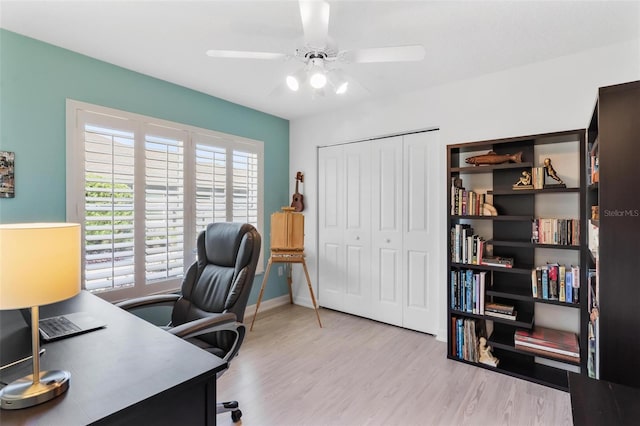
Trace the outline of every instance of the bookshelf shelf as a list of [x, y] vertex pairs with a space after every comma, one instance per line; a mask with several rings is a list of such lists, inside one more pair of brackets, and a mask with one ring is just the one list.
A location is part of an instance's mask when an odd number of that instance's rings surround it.
[[528, 248], [559, 249], [562, 250], [579, 250], [582, 248], [578, 245], [570, 245], [552, 244], [548, 244], [532, 243], [528, 241], [518, 241], [496, 240], [490, 240], [486, 242], [495, 246], [515, 247]]
[[514, 196], [523, 195], [536, 194], [559, 193], [579, 193], [581, 189], [576, 187], [571, 188], [553, 188], [537, 189], [515, 190], [511, 189], [499, 190], [491, 190], [487, 191], [488, 194], [497, 195], [510, 195]]
[[[558, 263], [564, 266], [579, 265], [581, 280], [583, 276], [583, 244], [586, 239], [586, 216], [583, 210], [587, 190], [583, 180], [586, 168], [585, 129], [451, 145], [447, 147], [448, 190], [447, 223], [451, 233], [448, 243], [450, 255], [447, 262], [448, 278], [448, 303], [461, 294], [458, 286], [469, 286], [468, 282], [454, 277], [466, 275], [455, 271], [467, 270], [466, 276], [487, 272], [484, 293], [476, 287], [471, 288], [481, 292], [479, 300], [512, 306], [517, 313], [515, 319], [467, 313], [449, 309], [449, 358], [505, 374], [566, 391], [568, 387], [566, 368], [548, 366], [541, 363], [540, 359], [551, 359], [584, 372], [586, 364], [586, 330], [577, 330], [581, 351], [580, 362], [569, 362], [516, 349], [514, 345], [514, 334], [517, 329], [534, 329], [536, 322], [536, 310], [562, 312], [558, 317], [575, 316], [582, 318], [587, 293], [580, 287], [578, 300], [571, 303], [532, 297], [532, 271], [541, 265]], [[460, 318], [465, 318], [465, 324], [474, 321], [474, 328], [491, 336], [488, 342], [500, 364], [496, 367], [460, 359], [459, 339], [465, 339], [460, 334]], [[567, 180], [567, 188], [553, 187], [534, 189], [514, 190], [513, 186], [528, 168], [532, 172], [540, 170], [542, 159], [551, 157], [556, 166], [556, 152], [562, 152], [562, 159], [558, 161], [558, 172], [568, 169], [573, 173]], [[532, 222], [539, 218], [553, 218], [559, 198], [574, 207], [564, 209], [579, 212], [555, 217], [559, 219], [575, 219], [579, 230], [573, 229], [563, 221], [544, 222], [546, 233], [548, 223], [567, 234], [562, 234], [562, 241], [581, 235], [577, 245], [532, 243]], [[464, 159], [489, 150], [502, 154], [522, 153], [522, 163], [510, 163], [486, 166], [467, 166]], [[476, 259], [470, 254], [489, 247], [492, 253], [481, 253], [485, 257], [491, 256], [512, 259], [513, 267], [508, 267], [459, 263], [459, 251], [465, 252], [464, 259]], [[498, 212], [497, 216], [454, 215], [449, 213], [463, 211], [468, 204], [475, 207], [478, 198], [493, 205]], [[575, 324], [584, 322], [579, 319]]]
[[488, 173], [494, 170], [516, 169], [531, 168], [533, 164], [530, 162], [524, 162], [520, 163], [507, 163], [495, 165], [470, 166], [462, 167], [452, 167], [451, 170], [452, 173]]
[[464, 219], [488, 220], [495, 221], [529, 221], [533, 220], [534, 216], [512, 215], [483, 216], [459, 215], [451, 215], [451, 219], [455, 220]]

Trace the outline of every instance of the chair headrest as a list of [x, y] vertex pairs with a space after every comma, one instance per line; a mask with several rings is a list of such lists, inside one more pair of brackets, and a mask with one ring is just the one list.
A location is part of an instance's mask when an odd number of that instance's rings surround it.
[[208, 225], [205, 231], [204, 242], [205, 251], [208, 262], [214, 264], [226, 267], [235, 267], [237, 254], [245, 235], [254, 228], [250, 224], [221, 222], [219, 223], [212, 223]]

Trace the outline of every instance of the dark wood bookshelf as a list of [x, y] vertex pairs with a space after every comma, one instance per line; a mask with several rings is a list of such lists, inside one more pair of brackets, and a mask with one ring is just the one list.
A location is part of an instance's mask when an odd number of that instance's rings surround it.
[[[599, 220], [590, 222], [598, 226], [599, 242], [598, 266], [599, 282], [599, 305], [598, 334], [594, 342], [595, 354], [594, 370], [599, 371], [599, 379], [640, 389], [640, 371], [638, 360], [640, 356], [640, 318], [638, 314], [638, 302], [640, 298], [640, 286], [638, 282], [638, 254], [640, 250], [640, 199], [632, 189], [640, 187], [637, 153], [640, 136], [640, 81], [599, 88], [595, 108], [588, 127], [585, 148], [599, 157], [599, 181], [588, 186], [589, 190], [584, 208], [585, 214], [591, 217], [591, 206], [599, 206]], [[595, 267], [596, 260], [585, 239], [584, 261]], [[585, 306], [586, 315], [591, 307]]]
[[[579, 258], [581, 282], [587, 278], [582, 253], [587, 231], [585, 210], [579, 207], [585, 205], [586, 189], [585, 181], [586, 153], [585, 148], [586, 131], [581, 129], [567, 131], [477, 142], [448, 145], [447, 150], [447, 210], [447, 226], [450, 231], [455, 224], [469, 224], [475, 229], [474, 223], [482, 224], [490, 220], [492, 235], [481, 235], [486, 239], [485, 246], [492, 245], [494, 256], [514, 258], [513, 267], [509, 268], [496, 266], [456, 263], [448, 256], [447, 271], [463, 270], [488, 271], [484, 294], [485, 300], [512, 305], [517, 313], [516, 319], [511, 319], [475, 314], [449, 309], [448, 336], [453, 339], [451, 318], [470, 318], [487, 323], [486, 327], [492, 337], [489, 344], [493, 347], [493, 355], [500, 360], [497, 367], [461, 360], [457, 357], [450, 343], [448, 350], [448, 358], [562, 390], [568, 391], [567, 369], [560, 367], [566, 363], [585, 371], [587, 350], [586, 329], [578, 332], [581, 351], [580, 362], [572, 363], [519, 350], [514, 347], [513, 337], [516, 329], [532, 329], [535, 324], [536, 306], [543, 304], [552, 305], [562, 309], [570, 309], [573, 315], [579, 315], [581, 325], [585, 303], [569, 303], [533, 297], [531, 287], [531, 272], [536, 266], [536, 252], [542, 250], [564, 250]], [[542, 244], [531, 242], [532, 222], [536, 217], [536, 205], [553, 202], [545, 194], [578, 194], [571, 202], [577, 198], [580, 224], [580, 245]], [[574, 152], [580, 185], [566, 188], [554, 187], [535, 189], [513, 190], [512, 185], [517, 182], [523, 171], [541, 165], [536, 163], [545, 145], [568, 142], [575, 146]], [[470, 191], [475, 189], [467, 186], [466, 181], [473, 181], [473, 177], [481, 173], [489, 175], [493, 186], [485, 191], [498, 212], [498, 216], [451, 215], [453, 178], [461, 178], [463, 187]], [[514, 154], [522, 151], [522, 163], [508, 163], [484, 166], [467, 166], [464, 159], [469, 156], [491, 151], [501, 154]], [[542, 358], [557, 361], [559, 366], [544, 365], [536, 360]], [[448, 272], [448, 307], [452, 299], [451, 274]], [[586, 286], [580, 286], [579, 302], [587, 299]], [[451, 241], [448, 237], [448, 253], [452, 252]], [[482, 177], [481, 182], [489, 180]]]

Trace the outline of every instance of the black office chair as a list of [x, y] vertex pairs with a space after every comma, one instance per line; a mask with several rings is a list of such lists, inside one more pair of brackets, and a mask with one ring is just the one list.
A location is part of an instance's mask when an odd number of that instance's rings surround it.
[[[246, 333], [246, 327], [242, 323], [248, 299], [253, 283], [261, 246], [261, 236], [252, 225], [236, 223], [212, 223], [197, 237], [197, 250], [198, 260], [189, 267], [183, 280], [181, 294], [154, 295], [125, 301], [117, 305], [131, 312], [155, 306], [173, 306], [170, 323], [163, 327], [169, 332], [188, 341], [228, 362], [236, 356]], [[242, 414], [236, 401], [217, 403], [217, 414], [231, 411], [232, 421], [237, 422]]]

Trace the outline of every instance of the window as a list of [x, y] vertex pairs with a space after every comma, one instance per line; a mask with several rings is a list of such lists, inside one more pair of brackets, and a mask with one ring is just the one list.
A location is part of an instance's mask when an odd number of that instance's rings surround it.
[[263, 223], [262, 204], [263, 146], [261, 142], [74, 101], [67, 100], [67, 220], [83, 224], [83, 288], [100, 294], [107, 300], [117, 300], [178, 289], [185, 270], [195, 259], [196, 236], [211, 222], [231, 221], [252, 223], [260, 232]]

